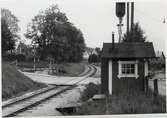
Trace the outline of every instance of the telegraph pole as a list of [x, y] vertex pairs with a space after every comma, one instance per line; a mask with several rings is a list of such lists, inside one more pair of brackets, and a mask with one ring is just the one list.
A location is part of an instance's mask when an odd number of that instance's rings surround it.
[[134, 2], [131, 2], [131, 30], [133, 30], [134, 20]]
[[33, 68], [35, 72], [36, 69], [36, 65], [35, 67], [36, 60], [35, 58], [36, 56], [35, 52], [36, 53], [35, 47], [35, 43], [33, 49], [34, 47], [34, 63]]
[[127, 34], [129, 31], [129, 2], [127, 2]]

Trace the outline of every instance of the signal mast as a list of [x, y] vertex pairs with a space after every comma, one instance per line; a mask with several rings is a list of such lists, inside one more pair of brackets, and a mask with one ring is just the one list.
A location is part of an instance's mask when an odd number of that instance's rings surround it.
[[118, 28], [119, 40], [119, 44], [121, 42], [122, 34], [122, 28], [123, 24], [122, 23], [123, 17], [125, 14], [125, 2], [117, 2], [116, 5], [116, 15], [119, 19], [119, 24], [117, 24]]
[[[121, 42], [122, 34], [122, 25], [123, 27], [122, 21], [125, 14], [125, 2], [117, 2], [116, 5], [116, 15], [119, 19], [119, 24], [117, 24], [118, 28], [119, 40], [119, 42]], [[130, 25], [129, 22], [129, 9], [130, 11], [129, 6], [130, 5], [128, 1], [127, 4], [127, 32], [129, 32], [129, 26], [133, 32], [134, 18], [134, 2], [131, 2], [131, 22], [130, 20], [131, 24], [131, 28], [129, 25]]]

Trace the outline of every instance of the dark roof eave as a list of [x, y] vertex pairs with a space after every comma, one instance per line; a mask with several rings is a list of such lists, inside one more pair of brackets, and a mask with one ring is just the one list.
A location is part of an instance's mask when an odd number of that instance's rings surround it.
[[131, 59], [134, 58], [138, 58], [142, 59], [144, 58], [148, 59], [151, 58], [155, 58], [155, 53], [153, 45], [151, 42], [145, 42], [143, 43], [115, 43], [115, 47], [114, 49], [116, 50], [109, 50], [111, 49], [113, 44], [111, 43], [103, 43], [102, 56], [102, 58], [108, 58], [115, 59], [120, 58], [118, 59], [123, 58], [127, 58]]

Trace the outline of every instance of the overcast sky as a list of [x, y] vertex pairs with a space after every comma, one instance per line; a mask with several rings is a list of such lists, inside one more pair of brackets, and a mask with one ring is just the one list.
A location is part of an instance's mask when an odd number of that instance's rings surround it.
[[[2, 8], [7, 8], [20, 20], [19, 25], [21, 29], [20, 33], [21, 39], [25, 39], [24, 35], [23, 35], [26, 31], [27, 24], [30, 23], [32, 18], [40, 12], [38, 11], [44, 10], [53, 4], [57, 4], [62, 12], [66, 13], [67, 17], [68, 17], [70, 22], [71, 22], [83, 32], [85, 40], [87, 46], [92, 47], [102, 47], [103, 42], [112, 42], [112, 31], [114, 31], [116, 36], [116, 41], [118, 41], [118, 29], [117, 27], [118, 19], [115, 14], [115, 0], [0, 0], [1, 2], [0, 4]], [[165, 2], [167, 0], [147, 0], [147, 3], [141, 0], [137, 0], [134, 5], [134, 22], [139, 22], [147, 37], [147, 40], [153, 42], [155, 50], [160, 50], [165, 51], [165, 39], [167, 38], [165, 26], [166, 27], [167, 19], [165, 23], [163, 23], [164, 18], [167, 18], [166, 11], [165, 8], [167, 5]], [[123, 28], [124, 33], [126, 29], [126, 16], [124, 16], [123, 21]]]

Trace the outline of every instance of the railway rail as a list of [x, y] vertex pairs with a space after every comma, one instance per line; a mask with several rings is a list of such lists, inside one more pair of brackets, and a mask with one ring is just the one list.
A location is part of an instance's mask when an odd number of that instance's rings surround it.
[[[94, 76], [97, 70], [97, 68], [93, 65], [89, 65], [88, 68], [89, 68], [87, 72], [83, 72], [85, 73], [81, 75], [83, 76], [79, 78], [82, 78], [77, 80], [79, 81], [76, 81], [76, 78], [65, 82], [60, 86], [61, 85], [55, 86], [52, 85], [46, 89], [43, 90], [32, 95], [24, 97], [21, 99], [17, 99], [8, 103], [2, 105], [2, 116], [5, 117], [10, 117], [17, 116], [17, 114], [18, 114], [40, 104], [45, 101], [48, 100], [53, 97], [60, 95], [62, 93], [63, 93], [68, 90], [75, 88], [78, 84], [86, 79], [88, 79], [88, 77], [90, 77]], [[63, 86], [68, 83], [73, 83], [70, 85]]]

